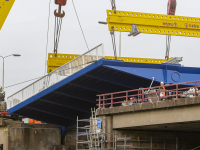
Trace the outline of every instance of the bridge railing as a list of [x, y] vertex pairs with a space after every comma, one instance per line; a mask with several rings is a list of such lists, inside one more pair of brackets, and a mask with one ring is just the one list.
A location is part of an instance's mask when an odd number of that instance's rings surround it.
[[22, 102], [33, 96], [42, 91], [57, 83], [71, 75], [86, 67], [92, 63], [103, 58], [104, 56], [103, 48], [103, 44], [100, 44], [92, 49], [76, 58], [62, 66], [48, 74], [31, 84], [19, 91], [7, 98], [7, 105], [8, 109], [9, 109]]
[[96, 105], [100, 108], [106, 108], [120, 106], [125, 106], [139, 104], [144, 103], [148, 103], [161, 101], [170, 100], [175, 100], [180, 98], [195, 97], [200, 96], [200, 89], [199, 91], [200, 80], [196, 81], [186, 82], [175, 84], [171, 84], [162, 86], [158, 86], [149, 88], [144, 88], [133, 90], [110, 93], [98, 95], [98, 100], [97, 98], [98, 104]]

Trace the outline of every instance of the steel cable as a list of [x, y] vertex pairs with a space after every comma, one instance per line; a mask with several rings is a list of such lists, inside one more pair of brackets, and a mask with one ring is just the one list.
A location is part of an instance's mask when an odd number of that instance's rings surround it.
[[165, 59], [167, 59], [168, 61], [169, 57], [170, 48], [171, 40], [171, 35], [167, 35], [166, 38], [166, 54]]
[[49, 2], [49, 9], [48, 22], [47, 34], [47, 38], [46, 49], [46, 54], [45, 63], [45, 67], [44, 76], [46, 73], [46, 69], [47, 63], [46, 65], [47, 61], [47, 57], [48, 45], [48, 41], [49, 37], [48, 39], [49, 33], [49, 29], [50, 15], [50, 8], [51, 0]]
[[115, 0], [110, 0], [112, 8], [112, 10], [114, 10], [116, 14], [116, 8]]
[[77, 18], [77, 19], [79, 23], [80, 28], [82, 32], [83, 37], [88, 50], [89, 52], [89, 49], [85, 36], [80, 22], [76, 9], [75, 5], [73, 0], [72, 1], [73, 5]]
[[111, 31], [110, 32], [112, 41], [113, 49], [115, 60], [117, 60], [117, 56], [116, 47], [115, 37], [114, 33], [114, 29]]
[[55, 22], [54, 37], [54, 52], [56, 56], [57, 54], [57, 52], [59, 43], [60, 35], [62, 24], [62, 18], [56, 17], [55, 15]]

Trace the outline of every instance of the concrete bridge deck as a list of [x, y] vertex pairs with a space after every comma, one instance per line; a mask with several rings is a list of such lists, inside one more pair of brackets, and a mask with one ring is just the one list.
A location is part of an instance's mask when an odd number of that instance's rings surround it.
[[[186, 98], [175, 100], [162, 101], [151, 103], [136, 104], [129, 106], [121, 106], [110, 108], [101, 108], [97, 109], [97, 114], [102, 120], [102, 132], [109, 133], [113, 133], [117, 135], [117, 138], [122, 139], [117, 142], [121, 146], [128, 145], [127, 149], [137, 149], [144, 150], [142, 149], [157, 150], [189, 150], [198, 149], [200, 145], [199, 143], [200, 137], [200, 97], [195, 97], [193, 98]], [[112, 136], [107, 136], [108, 140], [112, 140]]]
[[97, 109], [97, 115], [102, 116], [112, 116], [112, 119], [113, 129], [125, 129], [144, 130], [148, 130], [171, 131], [177, 131], [200, 132], [200, 97], [195, 97], [193, 98], [184, 98], [176, 100], [160, 101], [161, 102], [139, 104], [128, 106], [122, 106], [110, 108], [105, 108]]

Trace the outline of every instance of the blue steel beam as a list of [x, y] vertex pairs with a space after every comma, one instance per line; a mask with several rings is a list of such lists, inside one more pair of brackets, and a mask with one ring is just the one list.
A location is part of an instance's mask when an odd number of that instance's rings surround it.
[[[53, 113], [48, 111], [45, 111], [40, 109], [29, 107], [30, 106], [25, 106], [26, 108], [37, 111], [38, 112], [40, 112], [48, 114], [56, 117], [56, 116], [60, 117], [64, 119], [71, 120], [76, 120], [76, 116], [75, 118], [70, 117], [60, 114]], [[53, 111], [53, 110], [52, 109], [52, 111]]]
[[[130, 89], [134, 89], [142, 87], [148, 87], [150, 84], [153, 76], [147, 78], [140, 76], [135, 75], [135, 72], [134, 67], [132, 70], [131, 66], [127, 67], [126, 66], [131, 64], [133, 63], [120, 63], [124, 65], [126, 65], [125, 66], [117, 68], [118, 67], [114, 67], [107, 65], [108, 66], [104, 66], [104, 68], [106, 67], [108, 71], [109, 72], [104, 72], [96, 74], [98, 73], [94, 72], [90, 72], [84, 75], [87, 76], [94, 77], [94, 78], [105, 81], [116, 84], [120, 86], [122, 86], [126, 87]], [[126, 70], [127, 69], [132, 71], [128, 72]], [[144, 72], [144, 74], [147, 74], [147, 72]], [[125, 69], [125, 71], [121, 71], [124, 69]], [[117, 71], [117, 76], [116, 74]]]
[[[35, 111], [33, 112], [29, 110], [27, 111], [19, 111], [19, 110], [14, 113], [15, 114], [26, 117], [31, 118], [36, 120], [40, 120], [47, 123], [52, 123], [53, 121], [53, 124], [65, 127], [68, 127], [73, 125], [76, 124], [76, 121], [62, 118], [62, 117], [57, 116], [53, 115], [51, 115], [41, 112], [35, 112]], [[26, 110], [28, 109], [27, 107]]]
[[[80, 78], [71, 82], [71, 83], [82, 86], [83, 87], [90, 87], [91, 89], [95, 89], [97, 91], [103, 91], [101, 90], [105, 91], [102, 93], [107, 93], [119, 91], [123, 90], [122, 87], [119, 87], [113, 84], [109, 83], [105, 81], [99, 80], [85, 76], [83, 77], [82, 75], [82, 78]], [[101, 92], [97, 93], [98, 94]]]
[[52, 104], [47, 105], [47, 103], [40, 101], [36, 101], [38, 102], [27, 106], [31, 108], [37, 108], [35, 109], [41, 110], [45, 112], [54, 114], [67, 117], [70, 119], [71, 118], [76, 118], [78, 114], [81, 118], [81, 116], [85, 114], [86, 113], [80, 112], [82, 111], [77, 111], [77, 110], [69, 108], [67, 110], [65, 107], [61, 107], [56, 105], [52, 105]]
[[85, 76], [96, 79], [104, 81], [110, 83], [114, 85], [116, 85], [127, 88], [127, 89], [131, 89], [134, 87], [123, 85], [125, 84], [120, 84], [114, 81], [113, 82], [111, 78], [111, 80], [107, 78], [108, 79], [98, 76], [94, 75], [96, 76], [93, 75], [85, 74]]
[[78, 116], [83, 117], [81, 116], [85, 115], [85, 113], [69, 108], [67, 109], [64, 107], [59, 106], [55, 105], [47, 105], [47, 103], [46, 102], [38, 101], [36, 102], [31, 104], [27, 106], [27, 107], [35, 109], [36, 108], [37, 110], [41, 110], [47, 113], [50, 113], [62, 116], [68, 117], [69, 119], [72, 118], [76, 118]]
[[96, 104], [95, 100], [94, 99], [90, 100], [87, 100], [90, 98], [86, 99], [79, 96], [70, 94], [68, 93], [64, 93], [56, 91], [52, 91], [55, 93], [69, 97], [70, 97], [82, 100], [88, 102]]
[[[98, 94], [105, 93], [109, 93], [113, 92], [120, 91], [123, 89], [121, 88], [120, 88], [117, 86], [110, 83], [106, 82], [102, 80], [98, 80], [98, 81], [99, 82], [95, 82], [94, 81], [94, 80], [92, 80], [89, 82], [94, 82], [94, 83], [93, 84], [89, 84], [85, 82], [75, 82], [72, 84], [78, 85], [79, 87], [79, 84], [81, 88], [81, 86], [83, 87], [87, 86], [91, 88], [92, 89], [96, 89], [94, 90], [99, 91], [96, 95]], [[97, 81], [97, 80], [96, 78], [95, 81]], [[104, 90], [106, 92], [103, 92]], [[100, 92], [101, 90], [102, 92]], [[103, 88], [103, 91], [102, 90]]]
[[86, 85], [84, 85], [73, 83], [68, 83], [70, 84], [74, 86], [75, 86], [85, 89], [96, 92], [99, 94], [106, 93], [106, 91], [102, 91], [102, 90], [95, 88], [97, 87], [92, 87], [92, 88]]
[[55, 101], [53, 101], [53, 102], [48, 100], [40, 99], [37, 100], [41, 101], [51, 104], [59, 106], [64, 107], [67, 109], [68, 108], [83, 112], [88, 113], [89, 113], [90, 115], [91, 111], [88, 111], [84, 109], [79, 108], [69, 104], [66, 105], [62, 103], [58, 98], [55, 103]]
[[63, 105], [67, 105], [71, 107], [74, 107], [80, 109], [86, 110], [90, 110], [91, 106], [95, 105], [94, 104], [89, 102], [84, 101], [84, 103], [80, 103], [80, 99], [79, 99], [68, 97], [54, 93], [51, 93], [51, 94], [44, 96], [43, 99], [46, 100], [54, 102], [57, 102]]

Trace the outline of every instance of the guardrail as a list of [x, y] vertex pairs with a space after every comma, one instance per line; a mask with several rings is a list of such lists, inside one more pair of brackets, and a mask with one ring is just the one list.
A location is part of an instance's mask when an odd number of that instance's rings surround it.
[[71, 75], [86, 67], [92, 63], [93, 63], [98, 60], [103, 58], [104, 57], [103, 48], [103, 44], [100, 44], [92, 49], [76, 58], [62, 66], [57, 69], [46, 75], [40, 79], [31, 84], [19, 91], [7, 98], [7, 105], [8, 109], [9, 109], [22, 102], [33, 96], [42, 91], [57, 83]]
[[171, 100], [182, 98], [191, 97], [195, 97], [200, 96], [200, 90], [198, 90], [200, 84], [200, 80], [196, 81], [186, 82], [183, 83], [173, 84], [148, 88], [144, 88], [133, 90], [119, 92], [96, 95], [100, 98], [97, 99], [98, 103], [97, 106], [100, 108], [105, 108], [118, 106], [122, 105], [123, 106], [138, 104], [143, 103], [147, 103], [160, 101]]

